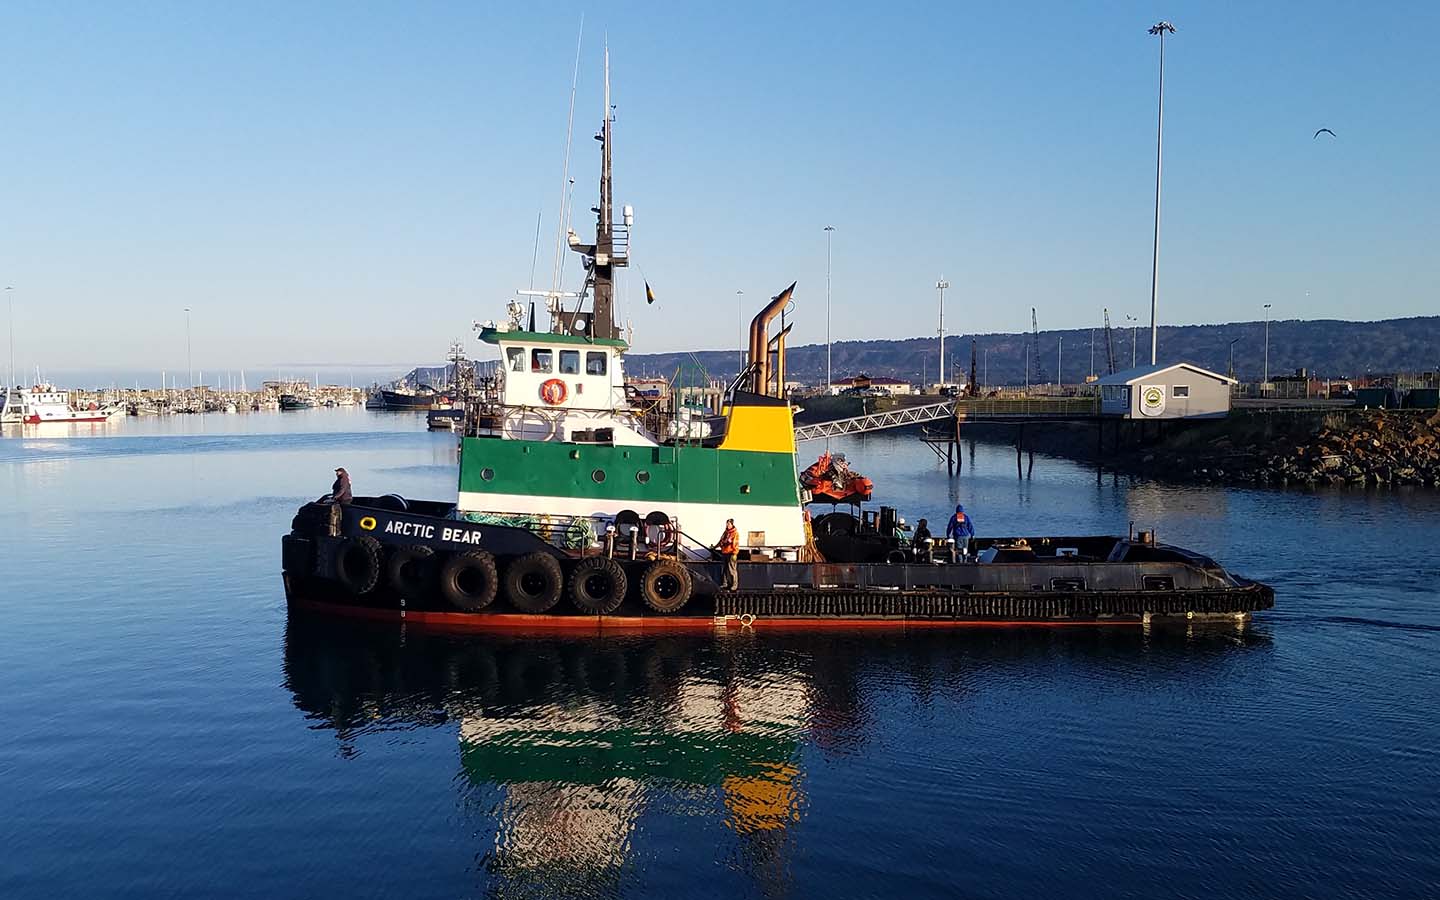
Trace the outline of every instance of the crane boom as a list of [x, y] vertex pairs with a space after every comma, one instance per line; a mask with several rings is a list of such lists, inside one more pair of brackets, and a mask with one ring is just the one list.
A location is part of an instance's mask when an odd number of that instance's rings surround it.
[[1104, 310], [1104, 334], [1106, 350], [1107, 364], [1108, 369], [1107, 374], [1113, 375], [1116, 371], [1116, 365], [1111, 323], [1107, 307]]
[[1046, 383], [1046, 377], [1040, 353], [1037, 311], [1032, 306], [1032, 349], [1031, 356], [1035, 372], [1034, 384], [1041, 384]]

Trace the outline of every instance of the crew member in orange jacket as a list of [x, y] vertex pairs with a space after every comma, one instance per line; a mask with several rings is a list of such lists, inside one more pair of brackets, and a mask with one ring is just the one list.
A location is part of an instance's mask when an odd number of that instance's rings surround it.
[[722, 589], [727, 590], [734, 590], [738, 588], [738, 565], [739, 537], [733, 518], [727, 519], [725, 529], [717, 548], [724, 558], [725, 568]]

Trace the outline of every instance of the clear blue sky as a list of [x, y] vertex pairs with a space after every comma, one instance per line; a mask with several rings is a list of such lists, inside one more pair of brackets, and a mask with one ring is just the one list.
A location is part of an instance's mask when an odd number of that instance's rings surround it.
[[1351, 3], [845, 4], [89, 3], [8, 3], [0, 14], [0, 282], [14, 286], [20, 364], [59, 370], [183, 370], [185, 305], [191, 306], [197, 369], [436, 361], [473, 320], [498, 317], [510, 291], [528, 284], [536, 215], [543, 213], [540, 282], [550, 269], [575, 31], [586, 13], [575, 143], [577, 231], [586, 232], [595, 189], [602, 38], [609, 31], [617, 121], [617, 200], [635, 205], [634, 255], [661, 302], [631, 302], [638, 351], [734, 346], [737, 288], [746, 291], [747, 316], [758, 300], [798, 278], [799, 342], [824, 340], [825, 224], [835, 224], [833, 333], [837, 339], [933, 334], [936, 277], [950, 279], [949, 331], [1021, 330], [1036, 305], [1042, 328], [1097, 324], [1102, 306], [1148, 319], [1157, 47], [1146, 26], [1168, 17], [1180, 30], [1167, 44], [1166, 153], [1161, 290], [1162, 324], [1254, 319], [1268, 300], [1279, 317], [1375, 318], [1438, 313], [1437, 182], [1440, 5]]

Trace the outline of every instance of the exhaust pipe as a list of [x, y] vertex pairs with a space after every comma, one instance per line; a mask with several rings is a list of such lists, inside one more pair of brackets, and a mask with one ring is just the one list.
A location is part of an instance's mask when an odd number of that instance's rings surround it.
[[[770, 371], [768, 325], [785, 307], [790, 300], [797, 282], [793, 283], [772, 299], [752, 321], [749, 333], [750, 361], [756, 368], [755, 382], [752, 388], [753, 393], [763, 394], [767, 392]], [[783, 394], [783, 383], [780, 390]]]

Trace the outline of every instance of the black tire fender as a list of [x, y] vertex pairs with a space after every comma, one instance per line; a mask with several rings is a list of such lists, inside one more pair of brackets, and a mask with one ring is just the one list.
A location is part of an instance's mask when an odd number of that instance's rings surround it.
[[332, 562], [332, 577], [348, 590], [357, 595], [367, 594], [375, 588], [381, 575], [381, 547], [376, 539], [366, 534], [345, 539], [336, 547]]
[[652, 562], [644, 571], [639, 584], [641, 598], [647, 607], [658, 613], [669, 614], [679, 611], [691, 598], [693, 591], [693, 581], [689, 569], [677, 560], [662, 559]]
[[570, 572], [567, 593], [573, 605], [582, 612], [589, 614], [609, 614], [619, 607], [624, 600], [628, 587], [628, 581], [625, 571], [615, 560], [604, 557], [596, 556], [580, 560]]
[[385, 564], [385, 575], [387, 583], [399, 595], [409, 600], [420, 599], [429, 592], [433, 579], [432, 559], [434, 555], [433, 548], [421, 545], [395, 547], [389, 554]]
[[535, 614], [547, 612], [556, 605], [564, 592], [565, 580], [560, 564], [555, 557], [542, 551], [536, 551], [514, 558], [505, 568], [502, 587], [505, 598], [513, 607], [521, 612]]
[[440, 591], [445, 600], [457, 609], [469, 612], [481, 611], [492, 603], [498, 592], [498, 577], [496, 564], [492, 555], [484, 550], [470, 550], [450, 556], [440, 568]]

